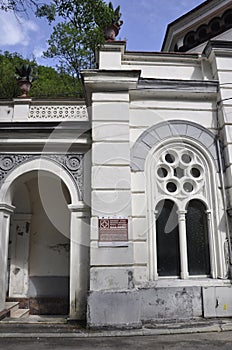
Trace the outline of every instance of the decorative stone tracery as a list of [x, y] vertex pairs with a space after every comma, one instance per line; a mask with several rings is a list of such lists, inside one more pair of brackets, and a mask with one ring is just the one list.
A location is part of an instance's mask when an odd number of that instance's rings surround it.
[[44, 159], [48, 159], [61, 165], [71, 176], [75, 184], [80, 195], [80, 199], [83, 199], [83, 154], [70, 153], [68, 154], [44, 154], [40, 155], [30, 154], [0, 154], [0, 188], [8, 175], [8, 174], [18, 166], [23, 163], [39, 158]]
[[157, 162], [156, 166], [156, 170], [158, 182], [158, 186], [161, 193], [168, 195], [174, 195], [179, 198], [185, 198], [186, 196], [198, 194], [202, 189], [205, 183], [204, 174], [205, 176], [204, 167], [202, 162], [198, 156], [193, 152], [187, 149], [184, 144], [173, 149], [163, 151], [160, 156]]

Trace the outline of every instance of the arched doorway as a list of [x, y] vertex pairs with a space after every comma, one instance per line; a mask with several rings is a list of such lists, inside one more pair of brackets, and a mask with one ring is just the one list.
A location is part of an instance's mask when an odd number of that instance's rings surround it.
[[[54, 314], [68, 313], [70, 318], [84, 319], [86, 311], [86, 296], [88, 287], [89, 257], [89, 246], [88, 242], [89, 236], [88, 213], [87, 209], [79, 199], [79, 193], [71, 177], [57, 164], [46, 159], [36, 159], [21, 165], [9, 174], [1, 189], [0, 196], [1, 201], [0, 210], [1, 239], [2, 243], [0, 259], [3, 267], [0, 278], [2, 282], [2, 287], [0, 291], [0, 306], [2, 307], [6, 293], [11, 297], [19, 297], [31, 299], [31, 313]], [[7, 264], [8, 246], [11, 246], [9, 259]], [[5, 278], [8, 271], [8, 279]]]
[[67, 205], [71, 202], [70, 195], [66, 186], [58, 177], [48, 172], [31, 171], [15, 180], [12, 196], [12, 204], [16, 207], [11, 219], [8, 260], [9, 274], [8, 298], [22, 298], [26, 300], [32, 314], [50, 314], [69, 315], [69, 294], [70, 254], [70, 212]]

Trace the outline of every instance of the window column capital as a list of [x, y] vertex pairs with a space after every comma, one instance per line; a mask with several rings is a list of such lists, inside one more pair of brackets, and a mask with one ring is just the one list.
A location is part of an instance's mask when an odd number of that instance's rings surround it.
[[178, 210], [177, 212], [178, 216], [178, 220], [181, 221], [185, 221], [186, 219], [186, 215], [187, 211], [185, 210]]

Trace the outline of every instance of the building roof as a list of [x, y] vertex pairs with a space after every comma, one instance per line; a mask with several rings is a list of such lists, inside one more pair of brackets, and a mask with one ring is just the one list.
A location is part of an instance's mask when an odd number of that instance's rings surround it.
[[192, 10], [172, 22], [168, 25], [161, 51], [186, 52], [195, 47], [199, 46], [199, 45], [232, 28], [232, 0], [207, 0]]

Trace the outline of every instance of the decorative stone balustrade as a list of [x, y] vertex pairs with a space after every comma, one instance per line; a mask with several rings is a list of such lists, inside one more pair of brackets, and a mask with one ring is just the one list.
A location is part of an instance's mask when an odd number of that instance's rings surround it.
[[52, 106], [48, 105], [46, 106], [31, 106], [29, 110], [29, 115], [28, 119], [31, 120], [43, 120], [52, 121], [71, 120], [84, 121], [88, 121], [88, 115], [86, 106], [76, 106], [72, 105], [70, 106], [66, 105]]
[[73, 121], [78, 121], [82, 122], [89, 121], [88, 113], [86, 105], [84, 105], [82, 101], [69, 100], [55, 101], [34, 101], [29, 98], [17, 98], [11, 101], [0, 101], [0, 122], [25, 122], [29, 121], [34, 122], [50, 122]]

